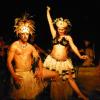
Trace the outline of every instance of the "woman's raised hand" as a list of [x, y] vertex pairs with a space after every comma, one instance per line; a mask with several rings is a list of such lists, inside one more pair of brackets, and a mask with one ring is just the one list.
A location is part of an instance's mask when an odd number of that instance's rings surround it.
[[50, 11], [50, 7], [48, 5], [47, 7], [47, 11]]

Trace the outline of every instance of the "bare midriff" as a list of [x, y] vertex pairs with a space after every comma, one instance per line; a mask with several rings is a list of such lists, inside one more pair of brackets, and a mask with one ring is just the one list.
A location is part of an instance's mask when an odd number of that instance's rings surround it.
[[59, 44], [54, 46], [53, 47], [52, 51], [50, 55], [57, 60], [65, 61], [68, 57], [68, 51], [67, 53], [68, 49], [68, 48]]

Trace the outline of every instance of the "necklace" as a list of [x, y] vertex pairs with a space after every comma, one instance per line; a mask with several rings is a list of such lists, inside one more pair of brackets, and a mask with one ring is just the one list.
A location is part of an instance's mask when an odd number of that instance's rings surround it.
[[21, 45], [21, 48], [25, 49], [27, 46], [27, 44], [23, 45]]

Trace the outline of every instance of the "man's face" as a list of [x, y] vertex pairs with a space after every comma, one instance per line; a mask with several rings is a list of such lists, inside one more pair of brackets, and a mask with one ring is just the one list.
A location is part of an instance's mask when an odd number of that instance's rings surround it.
[[20, 38], [23, 42], [27, 42], [29, 37], [29, 33], [20, 33]]

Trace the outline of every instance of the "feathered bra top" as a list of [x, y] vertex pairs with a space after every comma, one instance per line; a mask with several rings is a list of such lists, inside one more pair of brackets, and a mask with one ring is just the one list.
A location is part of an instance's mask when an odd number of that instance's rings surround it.
[[59, 41], [59, 37], [55, 37], [52, 42], [54, 46], [55, 45], [60, 44], [64, 46], [68, 46], [69, 44], [69, 42], [64, 38], [66, 37], [62, 37], [61, 41], [60, 39]]

